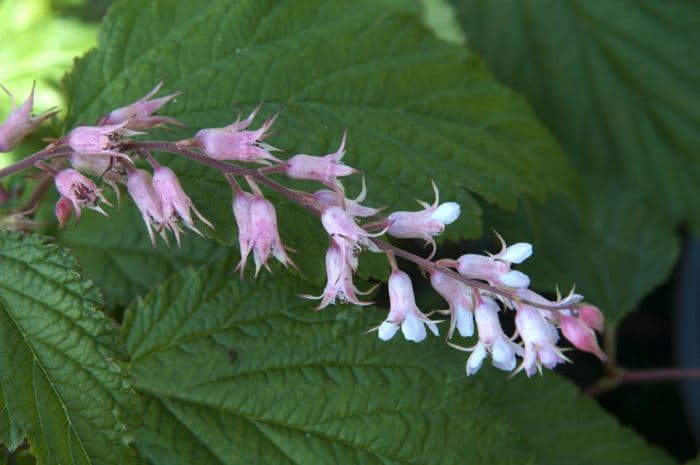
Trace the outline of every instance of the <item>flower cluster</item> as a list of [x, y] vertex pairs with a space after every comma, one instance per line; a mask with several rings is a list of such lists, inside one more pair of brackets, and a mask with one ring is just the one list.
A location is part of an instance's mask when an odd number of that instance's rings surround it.
[[[435, 238], [460, 217], [460, 206], [455, 202], [440, 202], [438, 186], [433, 182], [434, 203], [419, 201], [419, 211], [393, 211], [380, 218], [383, 209], [363, 205], [367, 192], [363, 176], [361, 193], [355, 199], [347, 198], [341, 178], [361, 172], [343, 163], [347, 141], [346, 130], [336, 151], [322, 156], [296, 154], [284, 161], [271, 153], [279, 150], [265, 142], [278, 115], [270, 115], [258, 129], [251, 129], [260, 107], [226, 127], [202, 129], [191, 138], [173, 142], [140, 142], [130, 139], [155, 126], [183, 125], [171, 117], [155, 115], [162, 106], [179, 96], [179, 92], [155, 99], [161, 83], [142, 98], [101, 118], [96, 126], [79, 126], [51, 146], [48, 153], [62, 146], [66, 156], [43, 167], [53, 178], [60, 197], [54, 211], [62, 228], [73, 214], [79, 221], [82, 207], [107, 215], [101, 205], [111, 206], [96, 183], [86, 175], [95, 176], [110, 185], [119, 197], [122, 184], [140, 212], [154, 248], [157, 234], [167, 243], [171, 233], [179, 246], [185, 228], [202, 235], [198, 222], [211, 229], [215, 226], [202, 215], [185, 191], [173, 170], [157, 161], [150, 152], [170, 152], [218, 169], [232, 187], [232, 213], [237, 225], [241, 259], [236, 268], [243, 276], [248, 258], [252, 252], [256, 277], [263, 268], [269, 270], [273, 258], [286, 267], [298, 268], [283, 245], [274, 204], [264, 196], [260, 184], [317, 213], [327, 235], [328, 247], [325, 258], [327, 282], [321, 295], [302, 297], [320, 300], [317, 311], [339, 302], [366, 306], [372, 302], [361, 298], [374, 290], [361, 291], [352, 283], [363, 251], [386, 254], [391, 270], [388, 285], [390, 308], [386, 319], [373, 329], [384, 342], [390, 340], [400, 331], [408, 341], [421, 342], [431, 333], [438, 337], [440, 320], [430, 318], [436, 312], [450, 318], [446, 336], [451, 346], [470, 353], [466, 365], [467, 376], [476, 373], [489, 355], [494, 366], [505, 371], [524, 371], [528, 376], [568, 360], [559, 346], [560, 332], [574, 347], [605, 359], [594, 334], [603, 330], [603, 315], [596, 307], [581, 303], [583, 297], [572, 292], [568, 296], [551, 301], [530, 289], [530, 278], [512, 267], [531, 257], [534, 248], [526, 242], [507, 245], [499, 235], [501, 250], [494, 254], [466, 254], [454, 259], [432, 260], [437, 248]], [[426, 273], [434, 290], [447, 302], [448, 309], [425, 313], [418, 308], [410, 276], [397, 266], [397, 254], [414, 262]], [[47, 115], [30, 120], [31, 97], [6, 124], [0, 127], [0, 142], [14, 143], [26, 133], [26, 129]], [[423, 240], [432, 247], [427, 259], [408, 254], [389, 244], [382, 236]], [[291, 179], [317, 182], [327, 188], [313, 192], [293, 190], [268, 177], [274, 173]], [[503, 330], [500, 319], [514, 312], [515, 329], [512, 335]], [[456, 332], [462, 338], [477, 337], [470, 348], [451, 342]]]

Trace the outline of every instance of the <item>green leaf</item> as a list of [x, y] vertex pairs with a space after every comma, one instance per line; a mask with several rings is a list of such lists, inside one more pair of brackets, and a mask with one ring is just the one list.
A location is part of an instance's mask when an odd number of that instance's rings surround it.
[[0, 411], [1, 441], [15, 447], [24, 433], [28, 436], [33, 452], [41, 464], [124, 464], [133, 462], [129, 428], [134, 425], [138, 403], [125, 372], [124, 348], [115, 324], [96, 309], [101, 303], [101, 297], [96, 287], [80, 275], [76, 261], [64, 250], [46, 243], [38, 236], [21, 236], [0, 230], [0, 383], [4, 408]]
[[[86, 274], [104, 291], [109, 308], [123, 307], [130, 303], [134, 297], [143, 293], [160, 283], [171, 273], [188, 265], [200, 265], [222, 259], [229, 251], [214, 241], [203, 239], [193, 235], [186, 237], [181, 248], [174, 246], [153, 248], [145, 231], [141, 217], [136, 208], [131, 202], [123, 202], [119, 208], [110, 212], [111, 216], [109, 220], [97, 214], [86, 213], [77, 227], [70, 226], [60, 233], [61, 242], [80, 260]], [[117, 231], [104, 226], [114, 227], [112, 221], [124, 227]]]
[[[184, 91], [164, 112], [186, 122], [189, 128], [155, 135], [172, 139], [190, 137], [196, 129], [230, 124], [238, 113], [247, 113], [262, 101], [261, 119], [283, 108], [270, 143], [293, 153], [325, 154], [337, 149], [344, 127], [349, 131], [347, 163], [365, 171], [370, 192], [368, 204], [400, 209], [417, 208], [413, 198], [432, 200], [431, 177], [439, 184], [443, 199], [456, 200], [462, 204], [462, 219], [450, 230], [451, 238], [479, 236], [481, 200], [511, 208], [521, 196], [541, 199], [548, 193], [561, 190], [574, 176], [557, 146], [523, 100], [496, 82], [477, 56], [466, 49], [436, 39], [401, 2], [312, 0], [303, 3], [251, 0], [186, 1], [160, 0], [146, 3], [130, 0], [116, 3], [103, 26], [98, 49], [79, 62], [65, 82], [71, 101], [68, 127], [89, 121], [144, 94], [156, 83], [165, 78], [165, 92]], [[218, 173], [187, 161], [169, 159], [197, 205], [217, 224], [217, 239], [230, 244], [235, 240], [229, 188]], [[301, 252], [296, 256], [307, 279], [322, 280], [322, 254], [327, 245], [317, 221], [298, 208], [284, 205], [278, 209], [284, 242]], [[359, 191], [359, 176], [349, 181], [349, 194]], [[105, 222], [102, 227], [111, 231], [123, 229], [125, 225]]]
[[386, 310], [339, 307], [313, 313], [312, 304], [295, 296], [308, 290], [308, 284], [285, 275], [240, 281], [225, 263], [177, 275], [128, 309], [124, 327], [138, 389], [145, 401], [144, 427], [135, 433], [137, 450], [152, 464], [206, 463], [213, 464], [275, 463], [450, 464], [536, 463], [545, 464], [605, 464], [672, 463], [662, 452], [648, 447], [636, 435], [620, 427], [591, 400], [582, 400], [572, 385], [550, 373], [540, 380], [525, 379], [507, 380], [504, 373], [485, 367], [476, 377], [464, 378], [464, 354], [450, 349], [436, 337], [418, 345], [398, 339], [383, 344], [374, 333], [362, 334], [385, 319]]
[[611, 321], [619, 321], [637, 302], [667, 278], [678, 255], [679, 241], [674, 230], [679, 219], [697, 217], [700, 196], [696, 179], [700, 169], [696, 152], [698, 133], [692, 129], [700, 120], [698, 95], [693, 85], [699, 76], [698, 57], [681, 52], [698, 40], [697, 15], [689, 13], [695, 6], [683, 1], [667, 5], [644, 0], [640, 2], [568, 1], [485, 2], [476, 0], [452, 0], [473, 46], [481, 52], [500, 78], [529, 97], [543, 121], [550, 125], [584, 179], [585, 192], [574, 205], [554, 201], [541, 208], [533, 205], [519, 214], [520, 226], [513, 218], [494, 222], [520, 239], [519, 233], [529, 221], [530, 235], [538, 244], [538, 253], [528, 268], [541, 288], [551, 288], [552, 279], [566, 285], [573, 280], [588, 299], [602, 307]]
[[500, 78], [527, 96], [537, 110], [538, 115], [550, 126], [579, 166], [626, 177], [663, 211], [678, 220], [689, 220], [697, 225], [700, 218], [700, 155], [696, 149], [700, 144], [700, 94], [696, 91], [700, 78], [700, 56], [694, 52], [700, 42], [700, 19], [697, 2], [690, 0], [668, 2], [629, 0], [611, 2], [603, 0], [519, 1], [453, 0], [473, 46], [481, 52]]

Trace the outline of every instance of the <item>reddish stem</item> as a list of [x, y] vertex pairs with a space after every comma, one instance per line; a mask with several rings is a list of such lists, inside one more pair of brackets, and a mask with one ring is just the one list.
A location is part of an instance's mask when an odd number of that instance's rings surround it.
[[[226, 175], [249, 176], [262, 184], [304, 207], [317, 216], [321, 215], [321, 208], [308, 193], [302, 193], [286, 187], [267, 177], [266, 174], [282, 171], [284, 165], [276, 165], [259, 169], [246, 168], [225, 163], [215, 159], [205, 156], [177, 143], [161, 141], [142, 142], [128, 140], [122, 143], [121, 150], [126, 151], [150, 150], [171, 153], [179, 155], [215, 169]], [[574, 308], [576, 305], [555, 305], [543, 304], [519, 298], [514, 292], [490, 285], [479, 280], [466, 277], [450, 269], [440, 266], [429, 260], [394, 246], [374, 237], [372, 241], [379, 249], [392, 252], [396, 255], [417, 265], [429, 272], [440, 271], [453, 278], [471, 287], [491, 292], [502, 296], [508, 299], [521, 302], [547, 311], [557, 311]], [[10, 166], [0, 170], [0, 178], [27, 168], [39, 161], [68, 154], [72, 150], [67, 146], [60, 146], [56, 148], [50, 146]]]
[[[272, 167], [253, 169], [230, 165], [200, 154], [171, 142], [131, 142], [124, 147], [128, 149], [144, 149], [168, 152], [180, 155], [226, 173], [242, 176], [250, 176], [262, 184], [306, 208], [317, 216], [321, 214], [320, 207], [315, 201], [311, 200], [309, 195], [290, 189], [268, 178], [265, 173], [273, 172]], [[447, 268], [439, 266], [430, 260], [421, 257], [399, 248], [374, 237], [371, 241], [382, 250], [392, 252], [396, 255], [417, 265], [429, 272], [434, 271], [441, 271], [452, 278], [472, 287], [491, 292], [512, 300], [518, 301], [548, 311], [557, 311], [576, 307], [571, 305], [553, 305], [543, 304], [519, 298], [514, 292], [490, 285], [481, 281], [463, 276], [456, 272]]]
[[649, 369], [630, 370], [620, 369], [608, 376], [602, 378], [594, 384], [584, 390], [584, 395], [591, 397], [597, 396], [626, 384], [638, 384], [695, 379], [700, 379], [700, 369], [668, 368], [655, 368]]
[[0, 179], [33, 166], [37, 162], [48, 159], [58, 157], [62, 157], [72, 152], [69, 146], [60, 146], [56, 148], [46, 148], [36, 153], [0, 170]]

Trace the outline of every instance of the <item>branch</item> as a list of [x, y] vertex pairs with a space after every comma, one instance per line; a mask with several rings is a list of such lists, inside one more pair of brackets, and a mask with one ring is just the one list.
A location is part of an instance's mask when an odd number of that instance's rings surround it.
[[[134, 150], [143, 149], [167, 152], [179, 155], [218, 170], [225, 174], [228, 173], [240, 176], [248, 176], [307, 209], [317, 216], [321, 216], [321, 208], [308, 194], [299, 192], [282, 185], [267, 177], [266, 174], [279, 171], [275, 166], [256, 169], [247, 168], [231, 165], [205, 156], [171, 142], [141, 142], [131, 141], [123, 145], [125, 150]], [[469, 278], [445, 267], [440, 266], [429, 260], [399, 248], [381, 239], [373, 238], [372, 243], [382, 250], [391, 251], [396, 255], [419, 266], [428, 272], [439, 271], [471, 287], [487, 291], [543, 310], [556, 312], [562, 310], [575, 308], [575, 305], [554, 305], [544, 304], [520, 298], [514, 292], [497, 287], [476, 279]]]
[[584, 390], [583, 395], [590, 397], [595, 397], [627, 384], [638, 384], [695, 379], [700, 379], [700, 369], [668, 368], [655, 368], [651, 369], [630, 370], [620, 369], [608, 376], [603, 377], [598, 381]]
[[34, 166], [36, 162], [52, 158], [65, 156], [73, 151], [67, 146], [60, 146], [56, 148], [45, 148], [36, 153], [0, 170], [0, 179], [30, 167]]

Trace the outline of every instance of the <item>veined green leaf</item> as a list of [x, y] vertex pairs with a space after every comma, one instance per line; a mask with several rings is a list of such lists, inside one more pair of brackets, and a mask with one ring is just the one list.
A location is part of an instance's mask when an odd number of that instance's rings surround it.
[[663, 211], [676, 220], [688, 220], [697, 225], [700, 220], [700, 157], [697, 148], [700, 144], [700, 94], [696, 91], [700, 78], [700, 56], [694, 52], [700, 42], [700, 16], [697, 3], [691, 0], [667, 2], [629, 0], [613, 2], [602, 0], [514, 1], [453, 0], [464, 24], [471, 44], [480, 51], [499, 77], [530, 98], [542, 120], [551, 126], [563, 145], [581, 168], [627, 177]]
[[387, 344], [365, 331], [385, 319], [386, 311], [373, 308], [337, 307], [313, 313], [312, 304], [295, 296], [308, 290], [309, 284], [285, 275], [240, 281], [224, 263], [177, 275], [128, 309], [124, 327], [138, 389], [145, 401], [144, 427], [136, 432], [136, 447], [153, 464], [205, 463], [216, 464], [277, 463], [447, 464], [539, 463], [544, 464], [672, 464], [662, 452], [648, 447], [637, 436], [619, 426], [592, 401], [580, 399], [573, 385], [549, 373], [542, 379], [507, 380], [505, 374], [485, 367], [478, 375], [467, 379], [464, 374], [465, 355], [447, 347], [439, 337], [417, 344], [395, 339]]
[[65, 250], [45, 243], [39, 236], [24, 237], [0, 230], [0, 384], [2, 391], [0, 398], [0, 440], [11, 447], [18, 446], [24, 434], [28, 436], [33, 453], [41, 464], [133, 464], [133, 452], [129, 445], [138, 405], [125, 370], [124, 348], [115, 324], [109, 320], [96, 308], [103, 302], [96, 287], [80, 275], [76, 262]]
[[700, 17], [695, 2], [681, 1], [668, 3], [649, 1], [510, 1], [452, 0], [472, 46], [481, 53], [500, 78], [530, 99], [539, 117], [550, 126], [581, 174], [586, 192], [576, 203], [550, 202], [543, 207], [531, 205], [517, 217], [496, 222], [514, 231], [532, 228], [528, 235], [540, 245], [535, 259], [528, 266], [536, 283], [549, 287], [553, 279], [565, 285], [574, 280], [592, 302], [602, 307], [611, 321], [616, 323], [669, 274], [680, 250], [675, 226], [683, 220], [698, 224], [700, 208], [700, 159], [696, 150], [699, 144], [700, 98], [695, 85], [700, 81], [700, 62], [697, 54], [689, 52], [700, 39]]

